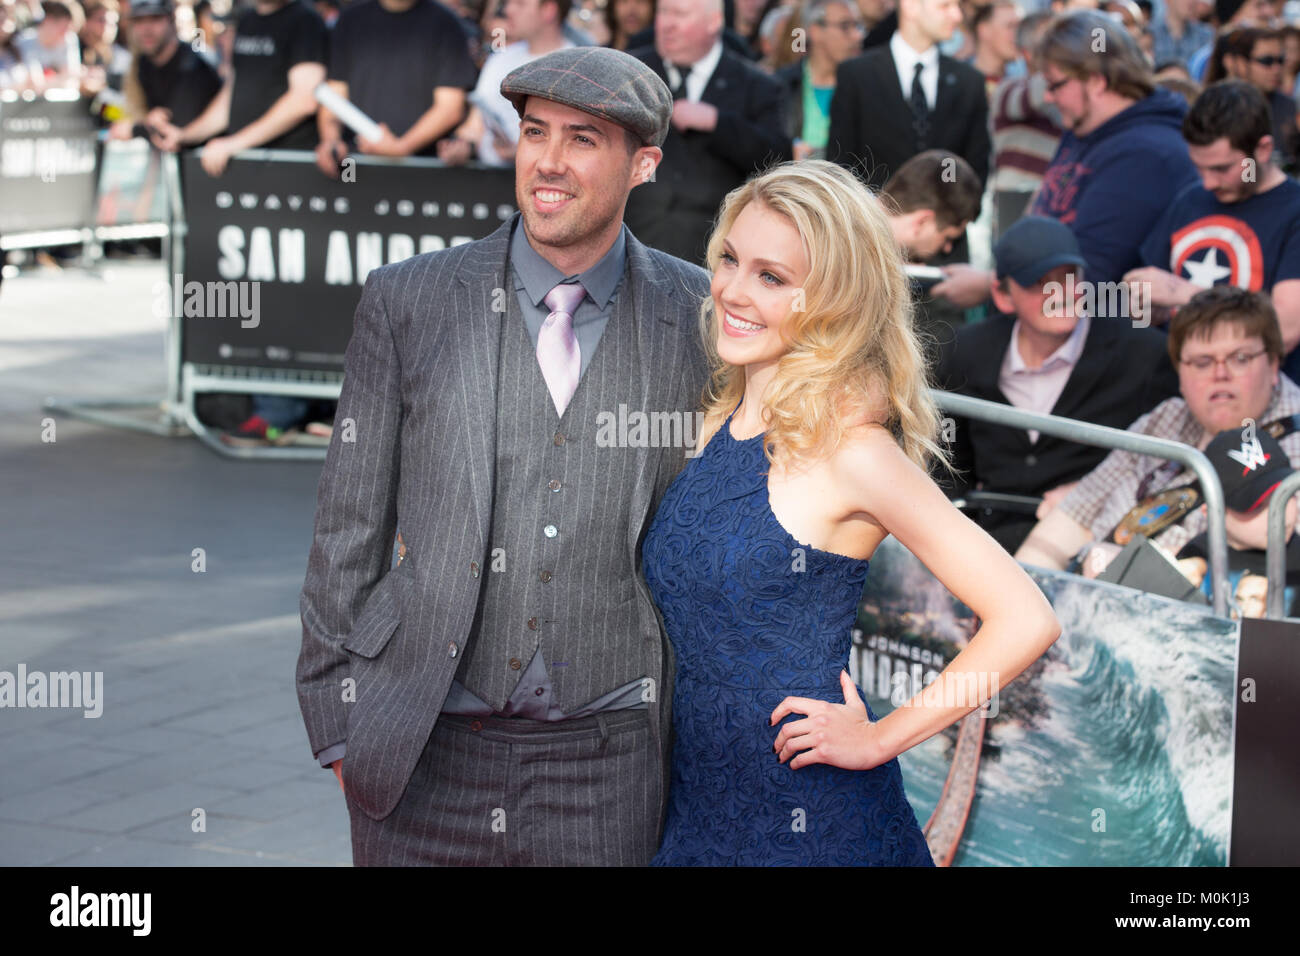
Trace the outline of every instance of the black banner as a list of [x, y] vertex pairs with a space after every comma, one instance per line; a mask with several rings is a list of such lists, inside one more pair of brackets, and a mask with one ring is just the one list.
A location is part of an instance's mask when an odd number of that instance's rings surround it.
[[18, 233], [85, 228], [92, 224], [96, 182], [96, 129], [86, 101], [56, 90], [44, 96], [26, 97], [9, 91], [0, 96], [0, 234], [8, 236]]
[[1300, 625], [1291, 619], [1283, 621], [1247, 618], [1242, 621], [1237, 681], [1235, 769], [1231, 855], [1230, 864], [1236, 866], [1300, 866], [1300, 759], [1293, 735], [1300, 722]]
[[339, 181], [320, 173], [310, 153], [251, 151], [231, 160], [221, 178], [206, 175], [195, 152], [181, 157], [186, 233], [184, 239], [184, 276], [173, 278], [170, 296], [159, 285], [159, 307], [183, 318], [183, 361], [212, 366], [261, 366], [278, 369], [340, 371], [365, 276], [377, 266], [486, 236], [515, 212], [513, 170], [444, 166], [435, 160], [409, 159], [397, 162], [355, 156]]

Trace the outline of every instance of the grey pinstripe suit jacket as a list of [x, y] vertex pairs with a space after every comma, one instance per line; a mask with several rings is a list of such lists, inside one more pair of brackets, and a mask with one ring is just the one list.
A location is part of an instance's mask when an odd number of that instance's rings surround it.
[[[436, 721], [470, 632], [489, 554], [496, 448], [497, 355], [507, 295], [515, 295], [505, 271], [512, 220], [485, 239], [374, 269], [367, 277], [345, 358], [345, 374], [334, 431], [319, 485], [315, 529], [300, 606], [304, 634], [297, 669], [298, 696], [313, 753], [345, 741], [344, 779], [350, 796], [374, 820], [387, 816], [399, 802]], [[709, 286], [706, 272], [629, 238], [622, 303], [630, 293], [639, 360], [629, 366], [621, 398], [631, 409], [696, 411], [708, 371], [697, 333], [698, 306]], [[617, 505], [631, 510], [628, 539], [640, 600], [654, 608], [640, 569], [639, 545], [668, 484], [685, 463], [683, 448], [639, 448], [639, 477]], [[672, 686], [671, 652], [658, 611], [654, 609], [662, 677], [650, 711], [662, 771], [666, 766]], [[392, 545], [399, 520], [408, 549], [406, 560], [390, 571]]]

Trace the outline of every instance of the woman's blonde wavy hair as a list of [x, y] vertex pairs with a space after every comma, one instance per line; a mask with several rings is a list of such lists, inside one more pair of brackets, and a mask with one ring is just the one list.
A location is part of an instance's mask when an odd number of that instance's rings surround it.
[[[831, 454], [843, 438], [848, 418], [866, 415], [889, 430], [909, 459], [924, 469], [932, 459], [950, 468], [947, 453], [936, 441], [940, 419], [937, 407], [929, 394], [925, 358], [913, 324], [913, 307], [903, 254], [893, 235], [885, 209], [868, 188], [842, 167], [826, 161], [808, 160], [779, 165], [749, 180], [726, 196], [707, 246], [706, 261], [711, 273], [717, 269], [727, 235], [740, 212], [754, 201], [789, 219], [800, 236], [810, 268], [805, 285], [792, 296], [792, 308], [782, 329], [791, 348], [780, 360], [763, 400], [768, 416], [763, 452], [772, 463], [774, 447], [782, 450], [783, 462], [813, 461]], [[718, 319], [711, 296], [701, 306], [700, 329], [713, 371], [704, 396], [705, 429], [721, 423], [741, 401], [745, 385], [744, 368], [724, 363], [717, 352]]]

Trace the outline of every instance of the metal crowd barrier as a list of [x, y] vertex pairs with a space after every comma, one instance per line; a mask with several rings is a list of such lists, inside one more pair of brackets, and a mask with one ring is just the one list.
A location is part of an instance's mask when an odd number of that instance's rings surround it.
[[[142, 432], [162, 437], [180, 437], [188, 434], [181, 391], [181, 317], [172, 315], [168, 318], [163, 342], [166, 382], [164, 394], [110, 399], [85, 397], [49, 396], [42, 403], [43, 409], [98, 424]], [[180, 189], [177, 156], [165, 153], [161, 158], [162, 189], [166, 200], [169, 217], [174, 217], [179, 203]], [[174, 223], [162, 232], [164, 263], [174, 262], [180, 254], [179, 241], [184, 232], [183, 223]]]
[[[1180, 462], [1193, 470], [1199, 479], [1208, 513], [1208, 553], [1213, 595], [1212, 605], [1215, 615], [1227, 617], [1229, 608], [1224, 498], [1220, 481], [1208, 458], [1200, 451], [1182, 443], [1071, 419], [1021, 410], [1012, 406], [933, 389], [929, 392], [942, 409], [953, 414], [1017, 428], [1029, 428], [1064, 439], [1105, 448], [1119, 448], [1137, 453]], [[1272, 575], [1270, 571], [1269, 602], [1273, 601]], [[1274, 542], [1270, 524], [1270, 549]], [[1275, 494], [1274, 503], [1281, 497]]]
[[1300, 472], [1296, 472], [1284, 479], [1271, 495], [1269, 506], [1266, 567], [1268, 584], [1266, 614], [1269, 619], [1281, 619], [1285, 617], [1285, 601], [1286, 555], [1287, 545], [1285, 525], [1285, 512], [1287, 503], [1300, 489]]

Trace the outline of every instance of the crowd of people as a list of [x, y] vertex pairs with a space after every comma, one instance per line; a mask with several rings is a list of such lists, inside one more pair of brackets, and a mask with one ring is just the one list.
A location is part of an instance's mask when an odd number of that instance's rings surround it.
[[[252, 147], [312, 150], [322, 174], [336, 177], [349, 153], [434, 157], [448, 164], [513, 165], [520, 118], [499, 87], [509, 72], [557, 49], [598, 44], [629, 52], [663, 78], [675, 103], [653, 188], [632, 190], [624, 221], [644, 243], [698, 264], [723, 198], [759, 171], [783, 161], [825, 158], [850, 169], [883, 196], [896, 239], [915, 265], [914, 286], [937, 386], [1014, 406], [1169, 438], [1214, 451], [1227, 491], [1234, 576], [1261, 568], [1267, 493], [1300, 459], [1300, 389], [1300, 188], [1292, 178], [1300, 166], [1300, 4], [1257, 0], [730, 0], [262, 0], [233, 7], [221, 0], [0, 0], [0, 89], [75, 87], [100, 102], [108, 136], [146, 138], [160, 150], [200, 149], [203, 169], [218, 177], [234, 154]], [[1030, 504], [973, 507], [972, 515], [1008, 550], [1030, 563], [1101, 574], [1137, 531], [1206, 594], [1203, 500], [1190, 473], [1156, 459], [1074, 443], [1029, 430], [957, 419], [951, 441], [960, 476], [945, 483], [955, 497], [987, 490], [1019, 496]], [[248, 444], [289, 442], [305, 426], [306, 401], [261, 396], [228, 440]], [[313, 95], [324, 82], [379, 124], [379, 137], [360, 138]]]

